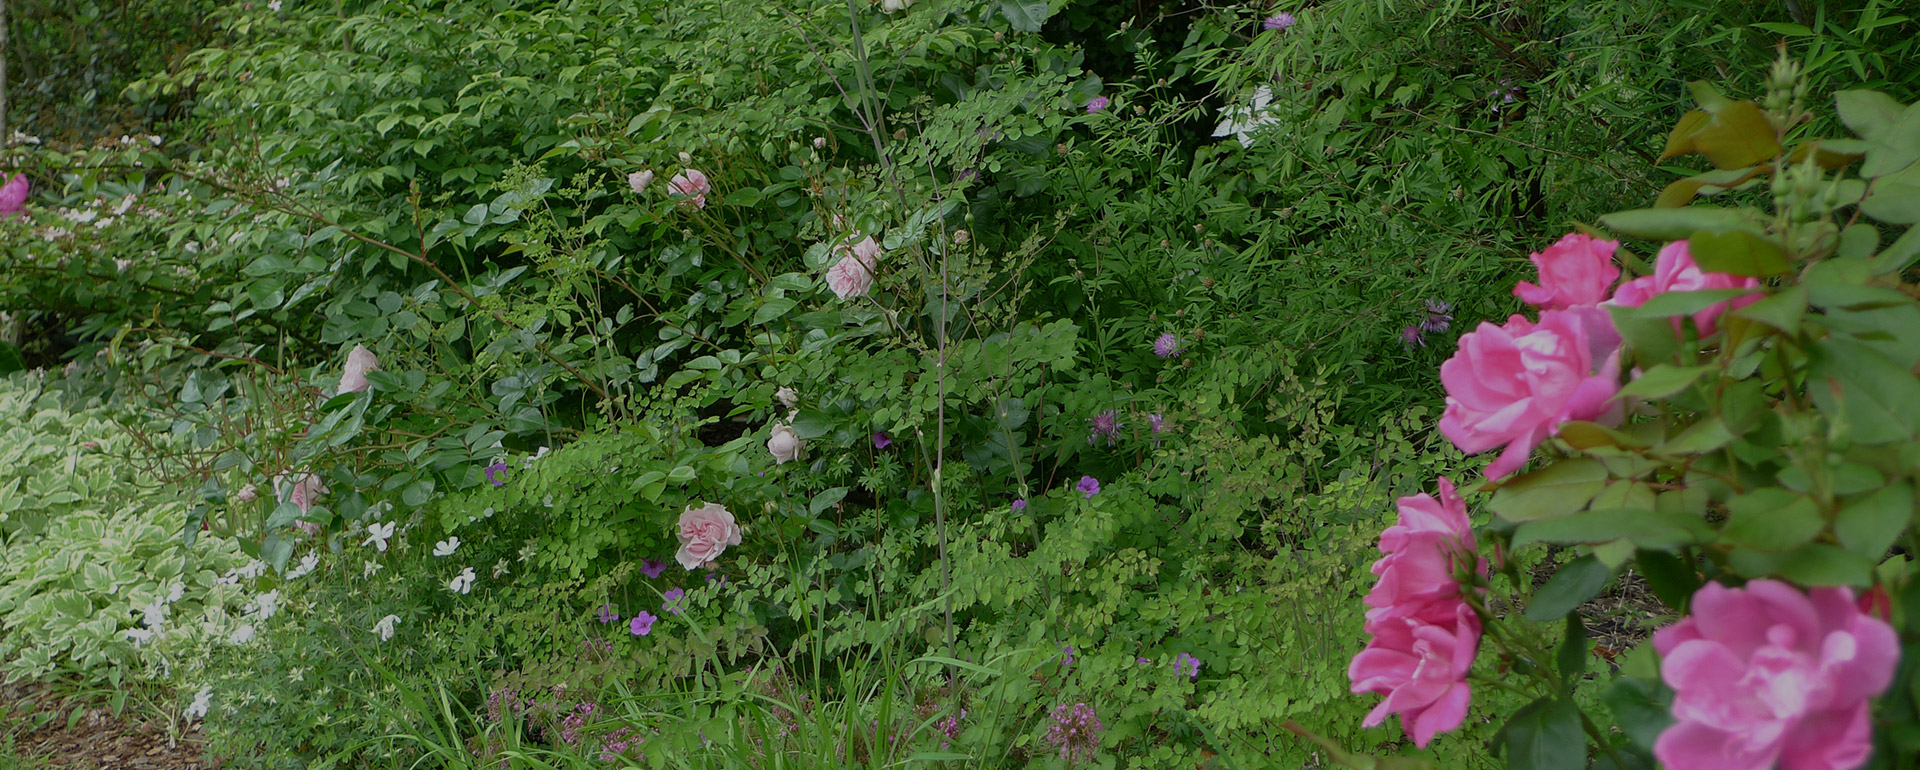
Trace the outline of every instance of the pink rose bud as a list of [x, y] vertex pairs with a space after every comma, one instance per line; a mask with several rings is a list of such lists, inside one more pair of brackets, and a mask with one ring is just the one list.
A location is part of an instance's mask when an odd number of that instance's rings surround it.
[[1445, 411], [1438, 425], [1441, 433], [1470, 455], [1504, 445], [1505, 450], [1485, 471], [1487, 478], [1501, 479], [1524, 465], [1531, 450], [1554, 434], [1562, 421], [1591, 420], [1614, 423], [1621, 417], [1621, 407], [1611, 401], [1619, 387], [1619, 336], [1605, 311], [1597, 307], [1578, 307], [1543, 311], [1538, 325], [1516, 314], [1502, 327], [1483, 322], [1476, 330], [1461, 337], [1457, 352], [1441, 366], [1441, 379], [1447, 394]]
[[771, 429], [771, 436], [767, 444], [769, 452], [775, 459], [777, 464], [782, 464], [799, 458], [804, 447], [804, 442], [790, 426], [776, 422]]
[[362, 345], [357, 346], [350, 352], [341, 377], [338, 393], [364, 392], [370, 387], [365, 375], [371, 371], [378, 371], [380, 367], [377, 359], [373, 353]]
[[825, 148], [827, 144], [827, 139], [823, 136], [815, 137], [812, 141], [813, 146], [817, 149]]
[[653, 180], [655, 175], [653, 171], [649, 170], [642, 170], [630, 174], [627, 178], [630, 187], [635, 194], [642, 194], [646, 188], [650, 185]]
[[715, 560], [730, 545], [738, 545], [742, 542], [741, 533], [733, 515], [720, 505], [710, 503], [698, 508], [688, 507], [679, 518], [677, 536], [681, 544], [676, 554], [676, 562], [689, 571]]
[[1756, 580], [1736, 589], [1709, 582], [1692, 597], [1690, 616], [1654, 634], [1654, 647], [1662, 657], [1661, 677], [1676, 693], [1670, 710], [1677, 722], [1661, 733], [1654, 746], [1655, 755], [1667, 768], [1780, 768], [1784, 770], [1849, 770], [1863, 765], [1872, 753], [1870, 699], [1888, 690], [1900, 655], [1899, 637], [1887, 622], [1861, 612], [1848, 588], [1817, 588], [1807, 592], [1777, 580]]
[[[1684, 292], [1717, 289], [1737, 289], [1758, 288], [1760, 282], [1754, 278], [1721, 273], [1703, 272], [1691, 257], [1687, 241], [1671, 242], [1658, 253], [1653, 274], [1634, 279], [1623, 284], [1605, 304], [1629, 307], [1639, 307], [1656, 295], [1668, 292]], [[1697, 330], [1702, 337], [1715, 333], [1717, 316], [1727, 311], [1751, 304], [1763, 298], [1763, 293], [1757, 292], [1717, 304], [1692, 314]], [[1678, 317], [1672, 321], [1677, 335], [1682, 333], [1683, 327]]]
[[1621, 271], [1614, 263], [1613, 256], [1619, 245], [1617, 241], [1598, 240], [1583, 234], [1573, 233], [1565, 236], [1545, 251], [1532, 254], [1529, 259], [1538, 267], [1540, 286], [1522, 280], [1514, 289], [1514, 295], [1531, 305], [1543, 309], [1565, 309], [1571, 307], [1598, 304], [1608, 298], [1608, 293]]

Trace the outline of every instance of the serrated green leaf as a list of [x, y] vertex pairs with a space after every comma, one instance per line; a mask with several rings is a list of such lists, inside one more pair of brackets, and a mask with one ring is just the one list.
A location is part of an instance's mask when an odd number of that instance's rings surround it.
[[1690, 386], [1701, 377], [1717, 368], [1710, 365], [1684, 367], [1662, 364], [1647, 370], [1639, 377], [1620, 389], [1617, 398], [1636, 397], [1646, 399], [1664, 399]]
[[1784, 489], [1766, 488], [1736, 497], [1729, 501], [1730, 519], [1721, 531], [1721, 540], [1730, 544], [1762, 551], [1788, 551], [1809, 542], [1824, 529], [1825, 523], [1815, 503], [1807, 497]]
[[1599, 593], [1611, 577], [1611, 572], [1607, 566], [1591, 555], [1578, 558], [1561, 567], [1533, 596], [1526, 607], [1525, 616], [1529, 621], [1548, 622], [1559, 619]]
[[1608, 474], [1600, 462], [1583, 457], [1557, 462], [1545, 468], [1515, 478], [1505, 483], [1497, 492], [1489, 505], [1496, 514], [1509, 522], [1525, 522], [1567, 515], [1579, 511], [1605, 487]]
[[1842, 546], [1876, 563], [1885, 556], [1889, 549], [1913, 519], [1915, 495], [1912, 485], [1902, 481], [1843, 504], [1835, 520], [1835, 533]]

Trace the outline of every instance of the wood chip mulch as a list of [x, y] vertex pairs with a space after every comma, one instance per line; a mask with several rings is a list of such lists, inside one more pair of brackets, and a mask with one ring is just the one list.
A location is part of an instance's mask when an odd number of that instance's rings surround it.
[[[53, 719], [40, 728], [13, 735], [13, 751], [32, 760], [30, 767], [60, 768], [64, 770], [217, 770], [219, 764], [204, 757], [195, 735], [189, 734], [178, 740], [169, 739], [165, 724], [151, 724], [127, 712], [115, 717], [107, 707], [63, 700], [41, 688], [11, 684], [0, 686], [0, 707], [9, 717], [9, 729], [29, 729], [40, 714], [53, 713]], [[81, 715], [76, 719], [71, 716], [77, 708]]]

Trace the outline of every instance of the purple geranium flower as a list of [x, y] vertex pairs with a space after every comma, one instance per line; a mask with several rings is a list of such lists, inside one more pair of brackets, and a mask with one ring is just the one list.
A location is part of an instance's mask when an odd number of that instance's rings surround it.
[[1293, 14], [1286, 12], [1281, 12], [1264, 19], [1263, 28], [1270, 31], [1285, 31], [1295, 24], [1297, 20]]
[[648, 558], [643, 560], [641, 571], [648, 579], [657, 579], [667, 567], [667, 563], [665, 561]]
[[1083, 493], [1085, 498], [1089, 499], [1101, 491], [1099, 480], [1091, 476], [1083, 476], [1075, 488]]
[[654, 624], [658, 618], [647, 611], [642, 610], [637, 612], [632, 618], [629, 626], [631, 634], [638, 636], [645, 636], [649, 634]]
[[1090, 114], [1102, 111], [1110, 105], [1110, 99], [1104, 96], [1097, 96], [1088, 101], [1086, 107], [1086, 111]]
[[1054, 711], [1052, 717], [1053, 724], [1046, 737], [1047, 741], [1057, 748], [1062, 759], [1074, 764], [1091, 759], [1098, 747], [1100, 736], [1104, 728], [1094, 709], [1083, 701], [1070, 707], [1063, 704]]
[[505, 485], [504, 475], [507, 470], [507, 464], [503, 461], [497, 461], [497, 462], [485, 468], [486, 479], [496, 488]]
[[893, 442], [889, 434], [885, 431], [873, 432], [871, 437], [873, 444], [876, 449], [885, 449], [890, 446]]
[[1089, 444], [1094, 444], [1098, 439], [1105, 437], [1107, 445], [1111, 446], [1117, 441], [1119, 428], [1123, 425], [1118, 419], [1118, 411], [1109, 409], [1102, 412], [1089, 419], [1090, 427]]
[[1154, 413], [1149, 415], [1151, 430], [1152, 434], [1161, 434], [1164, 430], [1164, 419], [1162, 415], [1158, 413]]
[[609, 602], [600, 606], [597, 613], [597, 617], [600, 623], [605, 624], [611, 623], [620, 619], [620, 615]]
[[1028, 502], [1023, 498], [1018, 498], [1011, 503], [1011, 511], [1021, 511], [1027, 508]]
[[1401, 341], [1407, 346], [1412, 347], [1417, 346], [1424, 347], [1423, 331], [1417, 326], [1409, 325], [1401, 330], [1400, 335]]
[[1071, 666], [1076, 662], [1075, 651], [1073, 645], [1064, 645], [1061, 650], [1060, 662], [1062, 666]]
[[1155, 341], [1152, 348], [1155, 355], [1164, 358], [1178, 354], [1181, 350], [1179, 337], [1170, 331], [1159, 336]]
[[1187, 653], [1183, 652], [1178, 656], [1174, 662], [1174, 667], [1177, 672], [1182, 672], [1191, 679], [1197, 678], [1198, 672], [1200, 668], [1200, 661]]
[[685, 594], [684, 590], [676, 587], [663, 592], [663, 609], [668, 612], [676, 615], [682, 614], [683, 608], [683, 604], [682, 600]]

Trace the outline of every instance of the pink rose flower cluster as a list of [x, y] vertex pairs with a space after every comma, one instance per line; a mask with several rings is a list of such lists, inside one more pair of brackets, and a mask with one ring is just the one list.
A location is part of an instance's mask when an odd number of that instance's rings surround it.
[[[1620, 272], [1613, 259], [1618, 243], [1570, 233], [1545, 251], [1530, 255], [1539, 272], [1539, 284], [1521, 281], [1513, 293], [1541, 311], [1537, 322], [1515, 314], [1502, 326], [1484, 322], [1460, 339], [1457, 352], [1440, 367], [1447, 398], [1439, 430], [1466, 453], [1478, 453], [1504, 446], [1502, 453], [1484, 470], [1487, 477], [1499, 480], [1524, 466], [1532, 450], [1557, 432], [1560, 424], [1574, 419], [1614, 424], [1623, 414], [1615, 398], [1620, 386], [1620, 338], [1606, 306], [1638, 307], [1661, 292], [1758, 287], [1756, 279], [1702, 271], [1690, 256], [1685, 240], [1668, 245], [1660, 251], [1653, 275], [1637, 278], [1613, 289]], [[1759, 300], [1758, 292], [1692, 314], [1702, 336], [1714, 332], [1714, 320], [1728, 309]], [[1676, 333], [1684, 329], [1675, 318]]]
[[25, 174], [15, 174], [0, 187], [0, 220], [8, 219], [15, 216], [23, 209], [30, 192], [30, 184]]
[[1479, 618], [1463, 598], [1459, 577], [1470, 560], [1481, 577], [1487, 575], [1487, 563], [1479, 558], [1464, 502], [1449, 479], [1439, 479], [1439, 499], [1423, 494], [1399, 499], [1399, 523], [1383, 531], [1378, 549], [1385, 555], [1371, 567], [1379, 581], [1364, 599], [1369, 608], [1364, 628], [1371, 638], [1349, 665], [1353, 693], [1378, 693], [1386, 696], [1363, 721], [1366, 726], [1379, 725], [1391, 714], [1400, 714], [1405, 733], [1423, 748], [1435, 734], [1455, 729], [1463, 722], [1472, 693], [1466, 679], [1483, 633]]
[[1871, 753], [1870, 700], [1890, 686], [1900, 653], [1898, 635], [1888, 623], [1860, 610], [1848, 588], [1818, 588], [1806, 593], [1781, 581], [1757, 580], [1735, 589], [1709, 582], [1692, 597], [1690, 616], [1655, 633], [1653, 644], [1662, 657], [1661, 678], [1676, 692], [1671, 711], [1677, 722], [1662, 732], [1655, 744], [1655, 755], [1666, 767], [1717, 770], [1849, 770], [1865, 763]]

